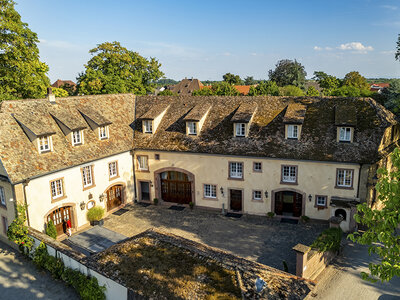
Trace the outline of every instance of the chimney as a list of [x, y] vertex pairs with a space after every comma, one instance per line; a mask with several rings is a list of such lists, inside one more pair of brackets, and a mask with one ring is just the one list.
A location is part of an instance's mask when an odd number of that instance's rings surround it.
[[50, 103], [54, 104], [56, 103], [55, 99], [55, 95], [52, 93], [52, 89], [53, 88], [49, 87], [47, 89], [47, 94], [46, 96]]

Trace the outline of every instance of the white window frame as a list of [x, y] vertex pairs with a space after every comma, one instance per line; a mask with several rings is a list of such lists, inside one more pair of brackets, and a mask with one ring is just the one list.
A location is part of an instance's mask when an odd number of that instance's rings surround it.
[[[327, 196], [325, 196], [317, 195], [316, 198], [316, 206], [322, 207], [326, 207], [327, 205]], [[319, 202], [321, 201], [323, 200], [323, 202]]]
[[241, 162], [229, 162], [229, 177], [231, 178], [235, 178], [242, 179], [243, 177], [243, 163]]
[[58, 180], [51, 181], [51, 189], [52, 199], [56, 199], [64, 196], [63, 182], [62, 179], [56, 179]]
[[6, 206], [6, 200], [4, 187], [0, 186], [0, 204], [4, 206]]
[[350, 127], [340, 127], [339, 130], [339, 141], [342, 142], [351, 142], [352, 138], [352, 128]]
[[295, 166], [283, 166], [282, 169], [282, 182], [289, 183], [296, 183], [297, 181], [297, 167]]
[[143, 155], [138, 155], [137, 158], [138, 165], [138, 169], [141, 171], [147, 171], [149, 170], [148, 157], [149, 156]]
[[287, 126], [287, 138], [290, 139], [298, 139], [299, 133], [299, 127], [298, 125], [290, 124], [288, 125]]
[[204, 184], [204, 198], [210, 198], [215, 199], [217, 196], [217, 187], [216, 185], [208, 184]]
[[[253, 193], [252, 198], [252, 199], [258, 201], [262, 201], [262, 191], [260, 190], [253, 190], [252, 195]], [[258, 192], [260, 196], [258, 197], [256, 197], [256, 195]]]
[[337, 174], [336, 183], [337, 187], [351, 188], [352, 187], [354, 171], [350, 169], [339, 169], [337, 170]]
[[117, 176], [118, 176], [118, 166], [117, 161], [113, 161], [115, 162], [110, 162], [109, 165], [109, 178], [113, 178]]
[[246, 135], [246, 125], [248, 124], [244, 123], [235, 123], [235, 136], [240, 137], [245, 137]]
[[77, 130], [72, 132], [72, 145], [74, 146], [83, 144], [83, 131], [81, 130]]
[[109, 132], [107, 124], [106, 126], [100, 126], [99, 129], [99, 139], [102, 140], [108, 139], [109, 135]]
[[90, 165], [91, 166], [86, 166], [82, 168], [83, 186], [84, 188], [89, 187], [93, 185], [93, 179], [92, 166]]
[[197, 122], [192, 121], [188, 121], [187, 123], [188, 133], [190, 135], [197, 135]]
[[143, 120], [143, 123], [144, 133], [153, 133], [153, 120]]
[[37, 138], [38, 142], [38, 146], [39, 152], [40, 153], [50, 152], [52, 149], [52, 137], [48, 135], [44, 135]]

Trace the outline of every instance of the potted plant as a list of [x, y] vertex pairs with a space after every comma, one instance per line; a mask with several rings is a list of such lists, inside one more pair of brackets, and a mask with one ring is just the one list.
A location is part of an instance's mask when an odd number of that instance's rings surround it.
[[94, 226], [98, 225], [101, 226], [104, 224], [104, 220], [102, 219], [104, 215], [105, 211], [103, 207], [99, 206], [95, 206], [95, 207], [90, 208], [87, 213], [87, 218], [90, 222], [91, 225]]
[[154, 198], [153, 201], [154, 205], [157, 205], [159, 200], [157, 199], [159, 198]]
[[194, 207], [194, 203], [191, 201], [190, 203], [189, 201], [189, 205], [190, 209], [193, 209]]

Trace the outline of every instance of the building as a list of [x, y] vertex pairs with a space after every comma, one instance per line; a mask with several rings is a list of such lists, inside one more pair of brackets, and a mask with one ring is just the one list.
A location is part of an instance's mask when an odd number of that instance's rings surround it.
[[5, 239], [8, 224], [14, 219], [16, 203], [27, 204], [28, 225], [42, 232], [51, 218], [55, 224], [59, 235], [64, 235], [66, 220], [71, 219], [73, 232], [87, 225], [86, 213], [89, 208], [96, 205], [104, 207], [109, 214], [132, 200], [150, 202], [157, 197], [161, 204], [177, 203], [186, 204], [193, 203], [197, 206], [211, 209], [259, 215], [265, 215], [270, 212], [289, 218], [298, 218], [304, 215], [313, 219], [327, 220], [334, 216], [342, 216], [344, 220], [341, 225], [345, 231], [355, 226], [352, 217], [357, 203], [366, 202], [373, 206], [376, 196], [373, 186], [377, 165], [387, 165], [388, 156], [398, 141], [400, 134], [399, 127], [392, 114], [372, 99], [339, 98], [244, 97], [138, 96], [122, 94], [68, 97], [56, 100], [52, 94], [45, 99], [2, 101], [0, 116], [0, 196], [1, 238]]
[[381, 93], [382, 89], [387, 88], [391, 85], [388, 83], [372, 83], [370, 87], [370, 91], [375, 92]]
[[58, 80], [54, 82], [51, 86], [52, 87], [56, 88], [60, 88], [64, 87], [71, 88], [72, 91], [75, 91], [76, 89], [76, 83], [70, 80], [62, 80], [58, 79]]
[[189, 79], [185, 78], [177, 84], [173, 86], [170, 87], [170, 90], [175, 93], [179, 95], [183, 95], [185, 96], [190, 95], [194, 92], [192, 91], [200, 90], [203, 86], [203, 84], [197, 79], [192, 79], [194, 78]]

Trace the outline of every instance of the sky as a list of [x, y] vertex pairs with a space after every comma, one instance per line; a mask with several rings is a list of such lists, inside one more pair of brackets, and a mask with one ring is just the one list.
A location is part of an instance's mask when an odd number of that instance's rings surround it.
[[364, 76], [370, 78], [400, 78], [400, 62], [394, 59], [397, 38], [400, 33], [400, 1], [340, 0], [331, 1], [321, 0], [279, 0], [249, 0], [245, 1], [229, 0], [200, 1], [156, 0], [137, 1], [133, 0], [71, 0], [67, 1], [53, 0], [15, 0], [17, 10], [30, 29], [38, 34], [41, 60], [49, 65], [49, 76], [52, 82], [58, 79], [73, 80], [84, 70], [84, 65], [90, 58], [89, 50], [104, 42], [118, 41], [125, 47], [145, 57], [156, 57], [162, 65], [161, 69], [167, 78], [178, 80], [191, 77], [203, 80], [222, 80], [222, 75], [228, 72], [244, 77], [251, 76], [257, 79], [268, 79], [268, 72], [281, 59], [295, 59], [305, 66], [308, 78], [312, 77], [314, 71], [322, 71], [341, 78], [350, 71], [358, 71]]

